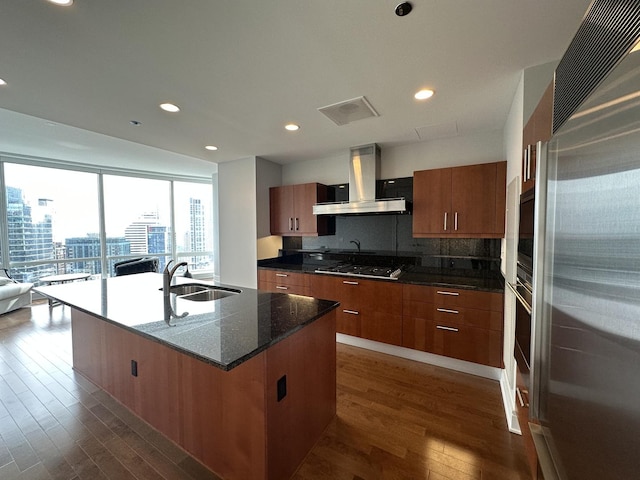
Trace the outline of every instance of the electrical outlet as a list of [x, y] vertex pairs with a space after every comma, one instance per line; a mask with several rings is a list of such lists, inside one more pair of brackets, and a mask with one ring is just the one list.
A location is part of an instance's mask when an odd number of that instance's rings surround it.
[[286, 375], [283, 375], [277, 382], [277, 401], [279, 402], [286, 397], [287, 391], [286, 379]]

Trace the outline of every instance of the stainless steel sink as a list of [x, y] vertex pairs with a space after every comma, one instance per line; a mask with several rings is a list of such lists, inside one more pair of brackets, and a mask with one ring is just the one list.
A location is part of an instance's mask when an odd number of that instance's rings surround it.
[[201, 284], [190, 283], [188, 284], [174, 285], [170, 287], [169, 292], [176, 295], [182, 299], [192, 301], [211, 301], [221, 299], [230, 296], [236, 295], [242, 292], [239, 290]]

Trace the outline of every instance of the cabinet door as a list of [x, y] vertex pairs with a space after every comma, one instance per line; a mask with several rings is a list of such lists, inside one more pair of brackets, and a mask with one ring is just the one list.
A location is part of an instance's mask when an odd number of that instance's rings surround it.
[[497, 167], [495, 163], [453, 168], [451, 172], [452, 183], [452, 202], [453, 222], [452, 229], [454, 233], [463, 235], [472, 234], [494, 233], [496, 229], [496, 189]]
[[273, 235], [287, 235], [293, 233], [293, 224], [294, 220], [293, 207], [293, 186], [285, 186], [281, 187], [273, 187], [269, 189], [270, 197], [270, 230]]
[[308, 234], [318, 234], [318, 229], [317, 216], [313, 215], [313, 205], [318, 202], [318, 184], [314, 183], [295, 185], [293, 191], [293, 198], [294, 220], [293, 229], [295, 233], [299, 235]]
[[413, 199], [413, 237], [432, 236], [451, 232], [453, 221], [451, 217], [451, 169], [433, 169], [414, 172]]

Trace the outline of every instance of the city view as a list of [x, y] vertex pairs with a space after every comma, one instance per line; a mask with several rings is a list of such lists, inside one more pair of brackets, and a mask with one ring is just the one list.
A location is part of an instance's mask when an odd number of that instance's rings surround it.
[[[175, 238], [171, 226], [169, 182], [128, 177], [104, 176], [105, 255], [107, 260], [107, 271], [102, 271], [102, 251], [100, 229], [100, 214], [98, 206], [97, 181], [87, 183], [85, 177], [81, 185], [71, 190], [45, 188], [51, 184], [51, 175], [61, 172], [53, 169], [18, 165], [5, 165], [6, 186], [8, 249], [11, 274], [16, 280], [35, 283], [44, 276], [68, 273], [88, 273], [92, 275], [113, 275], [113, 264], [127, 257], [154, 256], [159, 259], [160, 270], [164, 267], [174, 249], [181, 261], [187, 261], [191, 271], [212, 269], [213, 236], [211, 226], [211, 185], [174, 182]], [[12, 174], [23, 174], [26, 167], [31, 175], [36, 170], [46, 170], [47, 184], [32, 180], [37, 177], [20, 175], [20, 186], [11, 186]], [[82, 176], [96, 177], [95, 173], [71, 172]], [[62, 171], [68, 184], [70, 172]], [[93, 185], [88, 192], [82, 192], [88, 185]], [[30, 185], [25, 185], [25, 178], [29, 178]], [[171, 245], [174, 237], [176, 246]]]

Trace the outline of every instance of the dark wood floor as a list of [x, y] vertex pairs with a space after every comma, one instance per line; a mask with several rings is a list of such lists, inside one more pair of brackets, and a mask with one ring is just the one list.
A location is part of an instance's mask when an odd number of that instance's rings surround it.
[[[527, 479], [522, 438], [507, 431], [498, 384], [489, 380], [338, 344], [338, 414], [297, 472], [293, 479], [417, 479], [440, 480], [494, 479], [501, 480]], [[0, 479], [214, 479], [218, 478], [179, 448], [167, 440], [96, 387], [72, 370], [69, 308], [58, 306], [51, 309], [44, 303], [0, 316]]]

